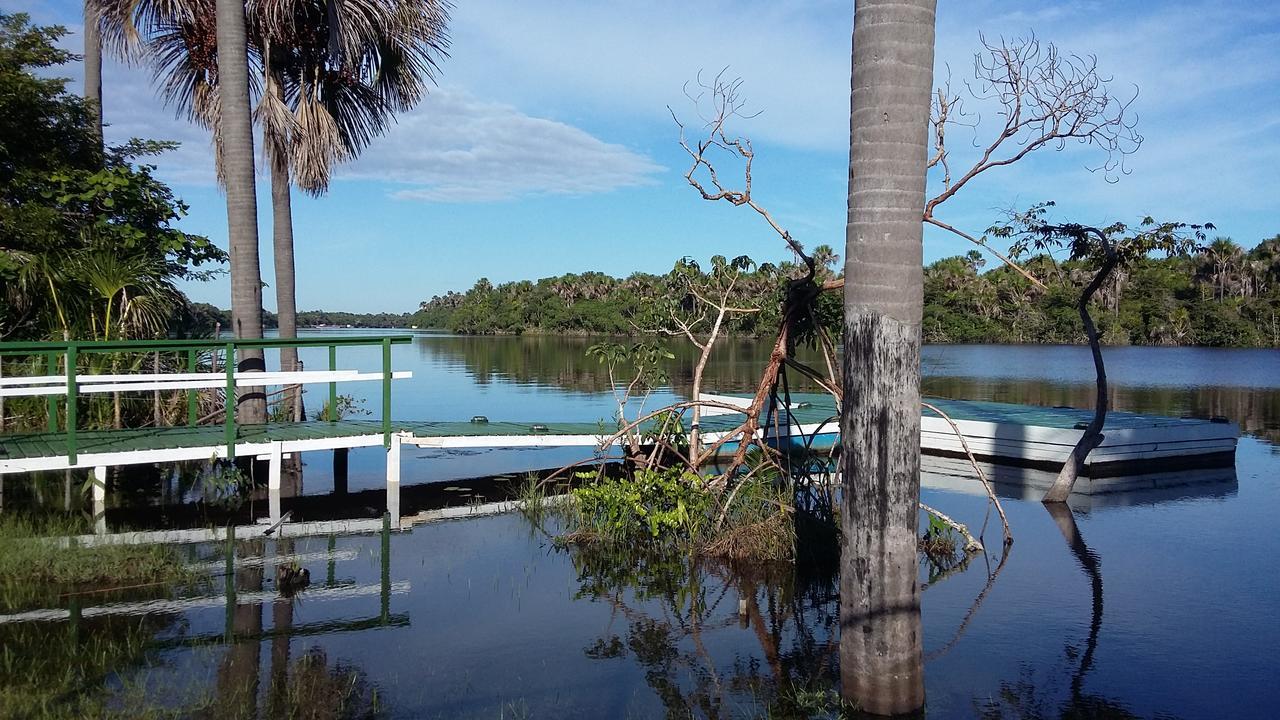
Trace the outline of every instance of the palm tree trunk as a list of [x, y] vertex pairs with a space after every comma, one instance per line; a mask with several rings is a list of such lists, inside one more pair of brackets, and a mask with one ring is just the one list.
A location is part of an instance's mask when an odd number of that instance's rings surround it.
[[[291, 191], [287, 152], [281, 148], [271, 148], [270, 154], [273, 219], [273, 244], [275, 283], [278, 323], [278, 337], [283, 338], [297, 338], [294, 249], [291, 203]], [[300, 385], [288, 386], [283, 401], [293, 420], [301, 420]], [[296, 348], [282, 348], [280, 358], [281, 370], [292, 371], [297, 370], [298, 356]], [[271, 89], [283, 103], [282, 84], [279, 77], [272, 77], [269, 82]]]
[[841, 579], [841, 671], [844, 696], [870, 714], [893, 715], [919, 711], [924, 701], [922, 646], [916, 559], [920, 461], [919, 353], [922, 316], [922, 236], [936, 0], [856, 0], [854, 19], [850, 169], [846, 257], [844, 364], [844, 400], [841, 417], [844, 539]]
[[[235, 338], [262, 338], [262, 297], [259, 261], [257, 215], [245, 23], [243, 0], [217, 0], [216, 7], [220, 112], [219, 131], [227, 198], [228, 228], [232, 289], [232, 314]], [[237, 403], [238, 420], [243, 423], [263, 423], [266, 418], [265, 395], [256, 393], [241, 395]], [[239, 370], [264, 370], [263, 354], [259, 351], [240, 351]]]
[[96, 136], [101, 144], [103, 137], [102, 84], [101, 80], [102, 62], [102, 52], [101, 39], [97, 15], [86, 2], [84, 13], [84, 79], [83, 96], [90, 103], [95, 119]]

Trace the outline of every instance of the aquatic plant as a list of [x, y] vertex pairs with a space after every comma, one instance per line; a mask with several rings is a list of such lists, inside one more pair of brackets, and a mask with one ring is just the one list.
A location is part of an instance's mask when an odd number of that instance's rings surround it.
[[327, 399], [320, 409], [314, 414], [313, 419], [318, 420], [341, 420], [350, 416], [367, 415], [372, 413], [364, 406], [364, 399], [358, 399], [351, 395], [338, 395], [334, 406], [336, 415], [331, 418], [329, 403]]
[[66, 604], [66, 593], [93, 591], [98, 595], [116, 588], [135, 588], [142, 586], [166, 589], [171, 585], [191, 580], [194, 576], [174, 549], [164, 545], [134, 545], [64, 546], [55, 541], [57, 537], [78, 534], [86, 529], [80, 519], [39, 518], [11, 513], [0, 514], [0, 611], [10, 612], [39, 605], [62, 606]]

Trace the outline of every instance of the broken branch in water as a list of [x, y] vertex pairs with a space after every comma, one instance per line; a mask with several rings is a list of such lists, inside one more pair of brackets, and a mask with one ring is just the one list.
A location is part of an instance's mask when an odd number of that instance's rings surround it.
[[966, 439], [953, 419], [939, 408], [929, 403], [922, 402], [923, 406], [938, 415], [947, 422], [958, 439], [964, 452], [988, 495], [989, 501], [994, 505], [1001, 520], [1003, 529], [1003, 542], [1005, 546], [1012, 544], [1013, 540], [1006, 515], [991, 483], [968, 446]]
[[923, 502], [919, 502], [919, 507], [926, 512], [935, 517], [946, 525], [960, 534], [965, 540], [964, 552], [969, 553], [982, 552], [984, 549], [982, 544], [975, 538], [972, 535], [966, 526]]

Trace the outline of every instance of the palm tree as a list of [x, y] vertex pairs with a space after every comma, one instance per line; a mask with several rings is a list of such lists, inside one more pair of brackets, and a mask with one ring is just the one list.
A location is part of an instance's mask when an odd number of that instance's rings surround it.
[[[247, 43], [243, 0], [216, 0], [216, 64], [213, 69], [218, 79], [217, 105], [219, 110], [217, 125], [223, 181], [226, 188], [232, 292], [232, 319], [235, 336], [239, 338], [260, 338], [262, 334], [261, 278], [259, 260], [256, 194]], [[246, 423], [261, 423], [266, 421], [265, 397], [258, 395], [238, 404], [239, 419]], [[242, 370], [265, 370], [261, 350], [254, 352], [242, 352], [239, 362]]]
[[87, 0], [84, 7], [84, 80], [83, 95], [90, 104], [96, 120], [96, 133], [100, 144], [103, 138], [102, 85], [101, 79], [102, 63], [102, 43], [99, 28], [99, 20], [92, 0]]
[[[260, 91], [254, 115], [263, 128], [264, 152], [271, 171], [275, 284], [280, 337], [296, 337], [296, 303], [291, 184], [317, 197], [327, 190], [335, 164], [356, 157], [370, 141], [388, 129], [395, 113], [411, 109], [424, 97], [447, 50], [448, 3], [441, 0], [397, 0], [348, 6], [326, 0], [278, 0], [255, 3], [247, 25], [248, 59]], [[146, 48], [167, 101], [195, 122], [211, 128], [216, 125], [219, 88], [214, 64], [217, 48], [208, 10], [209, 0], [89, 0], [100, 5], [115, 46], [125, 53]], [[297, 369], [296, 349], [281, 352], [281, 369]], [[285, 400], [300, 412], [295, 389]]]
[[924, 698], [916, 548], [920, 475], [920, 418], [919, 363], [922, 316], [922, 230], [934, 44], [936, 0], [855, 0], [852, 72], [850, 176], [846, 246], [845, 323], [843, 367], [844, 397], [841, 422], [844, 522], [841, 582], [841, 684], [846, 697], [871, 714], [894, 715], [919, 710]]

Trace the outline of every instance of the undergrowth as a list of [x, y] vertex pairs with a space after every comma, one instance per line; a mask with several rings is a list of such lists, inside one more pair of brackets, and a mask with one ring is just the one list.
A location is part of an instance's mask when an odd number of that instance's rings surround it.
[[60, 518], [40, 518], [6, 513], [0, 516], [0, 612], [12, 612], [37, 606], [66, 607], [65, 594], [154, 584], [163, 586], [192, 579], [191, 571], [185, 567], [183, 558], [170, 547], [159, 545], [108, 545], [88, 547], [62, 547], [53, 540], [58, 537], [79, 534], [85, 530], [79, 520]]
[[563, 532], [555, 539], [560, 546], [612, 545], [649, 550], [674, 548], [688, 553], [742, 560], [792, 561], [795, 556], [795, 527], [789, 489], [773, 479], [749, 478], [732, 495], [732, 503], [726, 511], [723, 504], [730, 499], [730, 492], [718, 492], [708, 487], [705, 479], [688, 471], [672, 470], [640, 470], [631, 475], [611, 476], [592, 472], [579, 474], [566, 502], [550, 504], [536, 482], [529, 481], [520, 492], [521, 509], [530, 519], [540, 523], [548, 514], [556, 514]]

